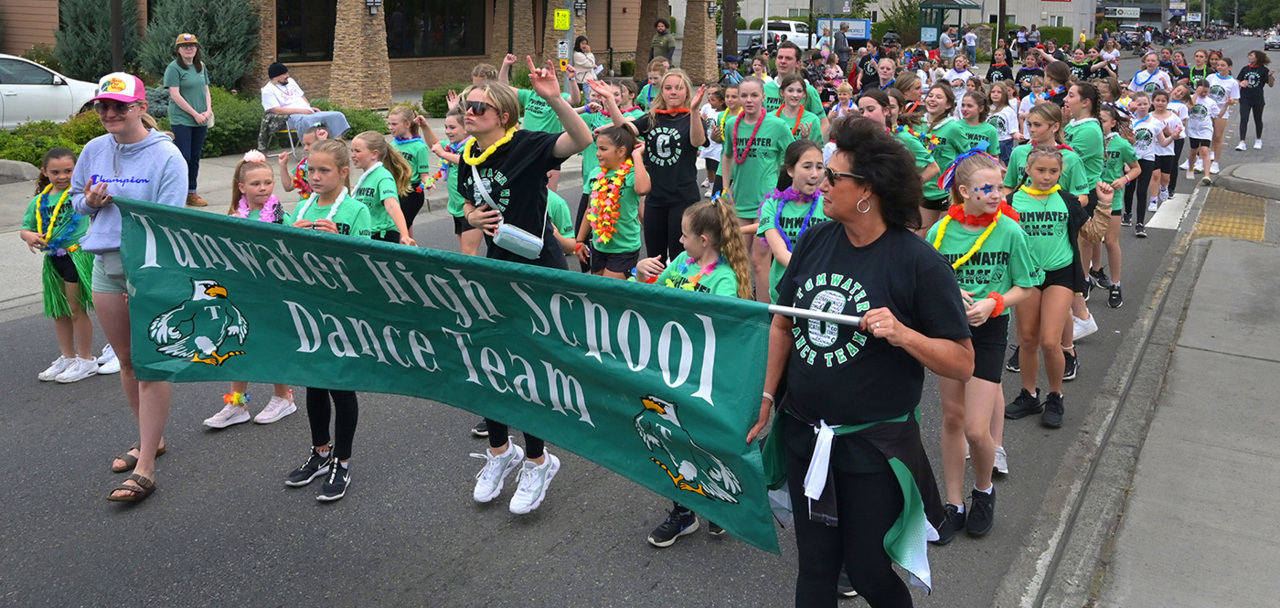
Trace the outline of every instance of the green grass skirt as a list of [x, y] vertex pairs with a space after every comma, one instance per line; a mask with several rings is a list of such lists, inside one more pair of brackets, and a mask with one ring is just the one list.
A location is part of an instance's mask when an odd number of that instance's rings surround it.
[[[45, 317], [56, 318], [70, 317], [72, 313], [66, 294], [65, 282], [54, 267], [50, 256], [44, 256], [42, 277], [44, 313]], [[92, 271], [95, 256], [82, 250], [69, 253], [76, 268], [80, 280], [77, 301], [86, 312], [93, 308], [92, 293]]]

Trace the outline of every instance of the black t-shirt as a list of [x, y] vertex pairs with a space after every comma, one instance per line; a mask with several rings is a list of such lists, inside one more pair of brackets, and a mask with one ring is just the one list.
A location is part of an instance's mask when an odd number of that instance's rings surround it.
[[1087, 81], [1091, 75], [1091, 70], [1092, 64], [1087, 62], [1077, 63], [1073, 61], [1066, 61], [1073, 77], [1079, 82]]
[[1019, 97], [1024, 97], [1031, 92], [1032, 80], [1036, 77], [1043, 77], [1044, 73], [1043, 69], [1038, 67], [1032, 68], [1021, 67], [1018, 72], [1017, 75]]
[[1057, 90], [1052, 92], [1049, 98], [1049, 101], [1063, 108], [1065, 104], [1065, 98], [1069, 90], [1066, 86], [1057, 87]]
[[[659, 206], [696, 202], [702, 198], [698, 183], [698, 172], [697, 163], [699, 148], [691, 145], [690, 138], [692, 112], [675, 115], [656, 115], [656, 121], [650, 121], [650, 114], [646, 113], [635, 120], [634, 124], [646, 142], [644, 152], [645, 168], [649, 174], [652, 189], [646, 201], [646, 205]], [[705, 134], [707, 125], [704, 120], [703, 125]]]
[[[497, 149], [485, 162], [475, 167], [481, 179], [487, 184], [490, 197], [501, 212], [504, 221], [535, 235], [544, 234], [547, 214], [547, 172], [559, 168], [564, 159], [555, 157], [553, 150], [560, 133], [529, 132], [522, 129], [515, 132], [511, 141]], [[477, 206], [485, 204], [484, 198], [476, 192], [472, 167], [461, 162], [458, 168], [457, 193]], [[486, 234], [487, 257], [529, 264], [527, 259], [494, 245], [491, 238]], [[472, 155], [479, 156], [482, 151], [473, 146]]]
[[1246, 85], [1240, 87], [1240, 97], [1252, 101], [1264, 101], [1264, 87], [1268, 84], [1269, 72], [1268, 67], [1247, 65], [1240, 70], [1237, 80], [1246, 82]]
[[866, 54], [858, 60], [858, 68], [862, 75], [862, 91], [871, 90], [872, 86], [879, 86], [878, 63], [879, 53], [874, 55]]
[[1013, 79], [1013, 73], [1010, 67], [1006, 63], [1006, 65], [997, 66], [993, 65], [989, 68], [986, 78], [987, 82], [993, 82], [1011, 80]]
[[1161, 61], [1158, 69], [1168, 74], [1170, 78], [1170, 80], [1175, 82], [1182, 77], [1182, 71], [1172, 62], [1167, 62]]
[[[968, 339], [970, 332], [953, 270], [929, 244], [908, 230], [890, 228], [874, 242], [861, 248], [852, 246], [841, 223], [827, 222], [809, 229], [796, 245], [789, 264], [777, 287], [779, 305], [849, 315], [862, 315], [872, 309], [887, 307], [899, 322], [930, 338]], [[805, 416], [835, 424], [858, 424], [885, 420], [905, 415], [920, 403], [925, 367], [906, 351], [853, 326], [797, 319], [787, 373], [788, 397]]]

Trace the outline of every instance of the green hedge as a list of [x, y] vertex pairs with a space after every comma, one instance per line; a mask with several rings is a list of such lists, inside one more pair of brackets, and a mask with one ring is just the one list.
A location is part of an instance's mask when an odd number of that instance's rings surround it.
[[91, 110], [77, 115], [61, 125], [61, 132], [63, 136], [81, 146], [96, 137], [106, 134], [106, 130], [102, 125], [96, 112]]
[[56, 56], [53, 46], [46, 43], [37, 43], [30, 49], [21, 55], [22, 58], [38, 63], [50, 69], [58, 72], [62, 72], [62, 67]]
[[50, 149], [56, 147], [66, 147], [78, 154], [84, 146], [64, 136], [61, 126], [50, 121], [40, 121], [25, 124], [12, 131], [0, 131], [0, 158], [30, 163], [36, 167], [40, 167], [44, 154]]
[[214, 127], [208, 130], [202, 156], [206, 158], [243, 153], [256, 147], [258, 133], [263, 115], [262, 104], [244, 101], [223, 88], [214, 86], [210, 88], [210, 92], [215, 120]]
[[[313, 106], [323, 111], [338, 111], [345, 115], [350, 126], [350, 130], [347, 134], [348, 139], [357, 134], [367, 131], [373, 131], [384, 135], [388, 133], [385, 115], [372, 110], [363, 110], [346, 108], [333, 104], [326, 99], [317, 99], [312, 102]], [[259, 112], [261, 107], [259, 104]]]
[[1041, 27], [1037, 29], [1041, 32], [1041, 43], [1045, 43], [1050, 39], [1054, 39], [1059, 47], [1073, 48], [1078, 42], [1075, 38], [1075, 33], [1072, 27]]
[[624, 60], [620, 62], [619, 76], [624, 77], [630, 77], [635, 75], [635, 61]]
[[678, 25], [677, 18], [673, 15], [666, 18], [669, 23], [669, 31], [673, 34], [678, 33]]
[[458, 83], [439, 88], [424, 91], [422, 98], [422, 108], [428, 116], [435, 118], [441, 118], [445, 116], [448, 110], [447, 99], [447, 93], [452, 90], [460, 94], [471, 83]]

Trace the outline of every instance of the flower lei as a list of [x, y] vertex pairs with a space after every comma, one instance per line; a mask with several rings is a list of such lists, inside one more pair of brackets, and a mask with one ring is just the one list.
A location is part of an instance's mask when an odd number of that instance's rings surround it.
[[481, 164], [486, 161], [489, 157], [501, 147], [511, 141], [517, 129], [512, 126], [503, 137], [485, 149], [481, 155], [477, 157], [472, 158], [472, 150], [476, 141], [473, 137], [467, 141], [461, 155], [461, 159], [467, 164], [471, 166], [476, 166]]
[[[61, 256], [78, 249], [78, 245], [73, 245], [69, 248], [65, 246], [77, 229], [82, 216], [73, 213], [67, 225], [57, 238], [52, 238], [57, 218], [72, 189], [68, 187], [61, 195], [56, 203], [51, 206], [48, 196], [54, 186], [50, 183], [41, 193], [36, 215], [37, 233], [46, 244], [45, 251], [48, 256]], [[44, 213], [48, 213], [48, 229], [44, 228], [43, 221]]]
[[[726, 261], [722, 254], [716, 261], [700, 268], [698, 273], [679, 286], [679, 288], [688, 291], [695, 291], [700, 279], [713, 273], [721, 261]], [[685, 260], [681, 262], [678, 267], [678, 271], [681, 276], [687, 276], [691, 264], [697, 263], [696, 260], [686, 256]], [[665, 286], [674, 288], [676, 287], [674, 279], [665, 279]]]
[[[801, 121], [805, 113], [805, 112], [802, 108], [798, 113], [795, 124], [791, 130], [791, 132], [794, 136], [797, 133], [801, 125]], [[779, 107], [774, 116], [781, 118], [785, 105], [780, 107]]]
[[[277, 195], [272, 194], [264, 204], [260, 211], [259, 217], [259, 221], [270, 223], [275, 223], [281, 208]], [[234, 213], [234, 217], [243, 218], [247, 219], [251, 211], [250, 207], [245, 197], [243, 195], [239, 200], [236, 212]]]
[[750, 137], [747, 142], [745, 147], [739, 155], [737, 145], [739, 128], [746, 111], [739, 113], [735, 121], [733, 131], [733, 140], [731, 147], [735, 164], [741, 164], [746, 161], [750, 150], [755, 138], [766, 115], [766, 111], [762, 108], [758, 119]]
[[[985, 227], [995, 220], [996, 213], [987, 213], [974, 216], [967, 214], [964, 210], [963, 205], [953, 205], [947, 210], [947, 215], [954, 220], [966, 225], [978, 227]], [[1003, 216], [1015, 222], [1020, 222], [1020, 214], [1006, 203], [1003, 200], [999, 205], [998, 210]]]
[[293, 183], [295, 189], [299, 190], [302, 194], [302, 198], [307, 198], [313, 191], [305, 177], [308, 165], [308, 158], [303, 158], [298, 164], [294, 172]]
[[[434, 176], [434, 180], [445, 180], [456, 165], [442, 159], [441, 167]], [[462, 150], [466, 142], [449, 143], [443, 148], [450, 153], [457, 154]]]
[[232, 392], [230, 393], [224, 394], [224, 404], [231, 405], [235, 405], [247, 408], [248, 402], [250, 397], [248, 393]]
[[[986, 229], [979, 237], [970, 250], [964, 255], [951, 264], [953, 270], [957, 269], [971, 259], [972, 256], [978, 252], [994, 230], [999, 220], [1003, 215], [1003, 209], [996, 211], [989, 225]], [[932, 244], [935, 250], [939, 250], [942, 244], [945, 232], [947, 226], [953, 218], [950, 212], [938, 222], [938, 231], [935, 239]]]
[[[421, 137], [413, 136], [415, 137], [405, 138], [393, 137], [394, 142], [397, 146], [406, 145], [415, 142], [425, 143]], [[425, 192], [425, 187], [430, 187], [434, 182], [434, 177], [429, 174], [425, 176], [427, 181], [424, 185], [421, 181], [415, 186], [414, 191], [420, 193]]]
[[941, 143], [940, 138], [931, 134], [918, 132], [910, 126], [902, 125], [897, 128], [897, 132], [905, 131], [917, 139], [931, 152]]
[[610, 242], [617, 233], [617, 223], [620, 217], [620, 206], [621, 190], [626, 177], [633, 169], [634, 160], [629, 158], [611, 174], [602, 168], [600, 176], [596, 179], [592, 187], [589, 206], [586, 217], [592, 228], [596, 242], [602, 244]]
[[[725, 122], [729, 114], [728, 108], [723, 113], [722, 111], [719, 121], [719, 132], [723, 135], [725, 127]], [[740, 107], [735, 115], [736, 116], [741, 115], [744, 110]]]
[[652, 109], [655, 114], [670, 115], [675, 115], [686, 114], [690, 113], [690, 109], [686, 108], [662, 109], [656, 109]]
[[797, 234], [797, 239], [806, 232], [821, 200], [816, 190], [813, 194], [805, 195], [791, 187], [783, 191], [774, 190], [765, 200], [773, 199], [779, 201], [775, 214], [774, 225], [789, 251], [793, 250], [793, 243], [790, 237], [781, 228], [781, 219], [783, 210], [788, 202], [793, 202], [810, 205]]

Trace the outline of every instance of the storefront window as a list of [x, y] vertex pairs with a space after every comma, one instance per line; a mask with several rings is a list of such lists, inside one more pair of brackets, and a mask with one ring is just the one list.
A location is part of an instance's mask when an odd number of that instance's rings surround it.
[[276, 0], [277, 38], [277, 54], [279, 62], [294, 63], [328, 61], [333, 60], [333, 54], [336, 18], [336, 0]]
[[473, 0], [384, 0], [389, 58], [465, 56], [485, 54], [486, 3]]

